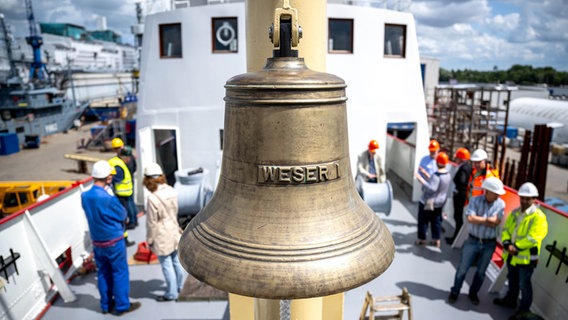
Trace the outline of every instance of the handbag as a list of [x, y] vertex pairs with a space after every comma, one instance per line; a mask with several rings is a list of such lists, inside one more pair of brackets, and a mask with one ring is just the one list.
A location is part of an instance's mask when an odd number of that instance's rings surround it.
[[432, 199], [427, 199], [425, 204], [424, 205], [424, 210], [429, 211], [434, 211], [434, 198], [430, 198]]

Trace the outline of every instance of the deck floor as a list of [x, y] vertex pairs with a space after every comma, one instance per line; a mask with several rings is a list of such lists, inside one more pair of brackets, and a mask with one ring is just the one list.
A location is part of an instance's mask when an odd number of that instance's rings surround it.
[[[472, 305], [467, 297], [467, 292], [474, 270], [470, 270], [458, 301], [453, 305], [448, 304], [446, 300], [453, 282], [456, 266], [459, 260], [460, 250], [450, 248], [443, 240], [441, 248], [415, 246], [417, 205], [409, 201], [410, 188], [403, 183], [396, 176], [388, 175], [394, 190], [395, 198], [390, 216], [380, 215], [392, 234], [396, 248], [395, 258], [392, 264], [383, 275], [364, 285], [345, 293], [344, 308], [344, 320], [358, 319], [366, 292], [370, 291], [377, 296], [399, 295], [405, 286], [412, 296], [412, 307], [415, 320], [496, 319], [507, 319], [514, 311], [493, 305], [492, 301], [497, 295], [488, 293], [489, 282], [487, 278], [479, 296], [481, 303], [477, 306]], [[135, 265], [130, 267], [131, 287], [131, 299], [142, 303], [141, 309], [121, 317], [125, 319], [203, 320], [210, 319], [229, 320], [228, 301], [155, 302], [155, 297], [163, 293], [165, 285], [159, 263], [151, 265]], [[78, 319], [84, 320], [114, 318], [112, 315], [103, 316], [100, 312], [95, 274], [91, 273], [74, 279], [70, 286], [77, 296], [76, 302], [64, 303], [59, 297], [43, 316], [43, 320]], [[130, 233], [130, 238], [138, 242], [145, 240], [145, 217], [141, 216], [139, 227]], [[128, 248], [129, 257], [134, 254], [136, 245]], [[453, 232], [448, 224], [444, 223], [447, 234]]]

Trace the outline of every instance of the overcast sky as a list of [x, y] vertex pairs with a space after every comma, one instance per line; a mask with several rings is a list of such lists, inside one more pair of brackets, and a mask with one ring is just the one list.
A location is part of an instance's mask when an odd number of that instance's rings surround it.
[[[506, 70], [515, 64], [530, 65], [537, 67], [549, 66], [561, 71], [568, 71], [568, 0], [503, 0], [499, 1], [477, 0], [413, 0], [409, 10], [415, 15], [420, 51], [420, 55], [439, 58], [441, 67], [451, 69], [492, 70], [495, 66], [500, 70]], [[65, 22], [83, 25], [89, 30], [97, 29], [97, 17], [105, 16], [109, 28], [122, 34], [123, 40], [132, 44], [133, 38], [130, 32], [130, 26], [136, 23], [135, 3], [142, 0], [33, 0], [35, 19], [39, 22]], [[17, 36], [25, 36], [28, 32], [28, 25], [25, 19], [24, 0], [0, 0], [0, 13], [4, 13], [7, 21]]]

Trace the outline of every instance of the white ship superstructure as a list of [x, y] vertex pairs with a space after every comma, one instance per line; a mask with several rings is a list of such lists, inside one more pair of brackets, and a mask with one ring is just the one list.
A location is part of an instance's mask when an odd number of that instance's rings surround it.
[[[43, 32], [41, 35], [44, 42], [42, 49], [42, 60], [50, 72], [64, 73], [70, 70], [74, 72], [131, 72], [138, 69], [138, 60], [137, 51], [134, 46], [113, 41], [106, 41], [84, 36], [88, 34], [82, 27], [70, 24], [58, 24], [61, 29], [82, 30], [83, 37], [78, 35], [74, 37]], [[5, 35], [0, 31], [0, 83], [7, 83], [10, 70], [7, 48], [8, 43], [5, 38], [10, 36], [11, 53], [19, 75], [24, 83], [29, 80], [29, 66], [33, 59], [32, 48], [26, 42], [25, 38], [15, 38], [10, 34]], [[101, 30], [101, 32], [112, 34], [111, 30]]]

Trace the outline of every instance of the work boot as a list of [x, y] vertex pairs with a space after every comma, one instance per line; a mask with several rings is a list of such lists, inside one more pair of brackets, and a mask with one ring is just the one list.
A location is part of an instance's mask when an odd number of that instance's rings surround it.
[[141, 304], [140, 302], [132, 302], [131, 301], [130, 306], [127, 310], [118, 312], [116, 314], [117, 316], [121, 316], [125, 314], [136, 310], [139, 308], [140, 308]]
[[502, 298], [497, 298], [493, 300], [493, 303], [497, 305], [513, 309], [515, 309], [517, 305], [516, 301], [511, 300], [513, 299], [509, 299], [506, 297]]
[[448, 301], [450, 304], [454, 304], [457, 300], [458, 298], [458, 294], [452, 293], [450, 293], [448, 297]]
[[475, 293], [471, 293], [467, 295], [469, 296], [468, 297], [472, 304], [475, 305], [479, 305], [480, 301], [477, 294]]
[[137, 243], [133, 241], [129, 241], [128, 238], [129, 237], [126, 237], [124, 238], [126, 246], [128, 247], [132, 246], [136, 244]]

